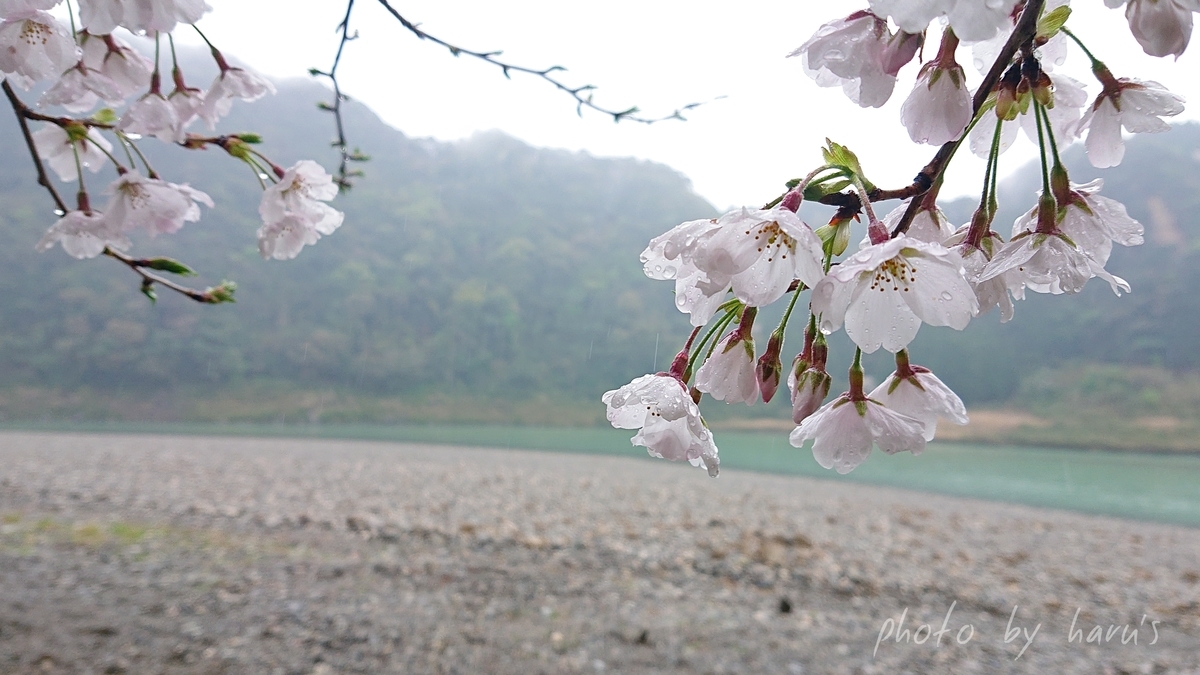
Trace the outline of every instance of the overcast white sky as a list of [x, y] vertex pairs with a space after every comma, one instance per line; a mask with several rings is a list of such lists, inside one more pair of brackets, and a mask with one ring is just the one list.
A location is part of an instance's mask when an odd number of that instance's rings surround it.
[[[759, 204], [779, 194], [784, 180], [805, 174], [820, 162], [819, 147], [827, 136], [857, 151], [871, 180], [887, 188], [907, 184], [935, 149], [911, 143], [899, 121], [899, 107], [911, 88], [917, 65], [907, 65], [887, 107], [863, 110], [846, 100], [839, 89], [820, 89], [804, 74], [797, 59], [783, 58], [825, 22], [866, 6], [866, 1], [784, 2], [700, 3], [677, 0], [607, 0], [603, 2], [564, 2], [560, 0], [420, 0], [393, 2], [399, 10], [430, 33], [468, 49], [503, 50], [506, 59], [527, 66], [563, 65], [570, 84], [597, 84], [596, 102], [615, 109], [638, 104], [648, 115], [668, 113], [682, 104], [725, 97], [690, 113], [688, 122], [665, 122], [649, 126], [620, 123], [590, 111], [577, 118], [571, 99], [535, 78], [515, 74], [509, 82], [493, 67], [416, 39], [371, 0], [358, 0], [352, 23], [362, 37], [348, 46], [341, 69], [343, 89], [409, 136], [454, 140], [496, 128], [534, 145], [586, 151], [596, 156], [634, 156], [668, 164], [690, 177], [697, 191], [719, 207]], [[274, 77], [306, 77], [308, 67], [328, 68], [337, 45], [334, 29], [346, 7], [335, 0], [208, 0], [215, 10], [199, 24], [219, 47]], [[1076, 0], [1072, 27], [1117, 75], [1154, 79], [1200, 104], [1196, 45], [1177, 62], [1146, 57], [1129, 34], [1122, 12], [1105, 8], [1101, 0]], [[976, 194], [983, 164], [972, 159], [959, 164], [943, 195]], [[1031, 145], [1023, 140], [1002, 159], [1002, 176], [1034, 156]], [[1097, 90], [1081, 54], [1073, 51], [1064, 69]], [[197, 41], [191, 32], [180, 30], [183, 42]], [[970, 78], [979, 75], [964, 61]], [[1180, 119], [1197, 119], [1190, 109]]]

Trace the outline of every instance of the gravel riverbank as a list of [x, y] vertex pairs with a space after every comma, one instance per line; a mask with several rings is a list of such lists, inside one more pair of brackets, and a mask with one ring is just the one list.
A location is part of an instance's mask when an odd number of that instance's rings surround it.
[[0, 435], [0, 673], [707, 673], [1200, 673], [1200, 530], [1097, 517], [876, 487], [727, 471], [714, 481], [691, 467], [635, 459], [433, 446], [311, 440], [4, 433]]

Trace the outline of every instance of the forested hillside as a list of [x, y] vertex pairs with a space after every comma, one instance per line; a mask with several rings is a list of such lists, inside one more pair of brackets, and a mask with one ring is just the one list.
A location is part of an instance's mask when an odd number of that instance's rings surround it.
[[[183, 391], [205, 396], [262, 385], [288, 391], [339, 391], [362, 396], [516, 401], [536, 398], [594, 403], [602, 392], [667, 362], [689, 326], [673, 308], [669, 285], [645, 280], [636, 256], [651, 237], [679, 222], [716, 213], [675, 170], [651, 163], [535, 148], [494, 131], [455, 144], [409, 138], [352, 104], [348, 116], [353, 141], [372, 157], [356, 187], [334, 203], [347, 214], [344, 227], [290, 262], [262, 261], [255, 248], [259, 187], [249, 170], [217, 151], [157, 152], [151, 156], [161, 174], [208, 192], [220, 206], [175, 236], [136, 240], [133, 254], [180, 257], [201, 272], [200, 286], [231, 278], [238, 283], [237, 304], [207, 308], [164, 292], [154, 306], [138, 293], [135, 275], [109, 260], [74, 261], [57, 249], [38, 255], [33, 246], [54, 218], [48, 199], [35, 186], [14, 119], [0, 123], [0, 193], [4, 243], [0, 250], [0, 390], [24, 387], [153, 398]], [[1034, 296], [1018, 305], [1015, 320], [1002, 326], [993, 312], [962, 332], [924, 327], [912, 349], [915, 361], [932, 367], [970, 403], [1007, 401], [1035, 371], [1071, 362], [1136, 364], [1200, 371], [1195, 335], [1200, 334], [1200, 125], [1182, 125], [1167, 134], [1134, 138], [1122, 167], [1105, 172], [1105, 194], [1121, 201], [1148, 227], [1145, 247], [1115, 250], [1108, 268], [1131, 282], [1133, 293], [1116, 299], [1105, 284], [1090, 284], [1080, 299]], [[265, 152], [283, 165], [308, 156], [333, 167], [332, 120], [314, 105], [327, 94], [313, 82], [286, 82], [274, 98], [235, 108], [222, 130], [262, 132]], [[1036, 183], [1005, 186], [1005, 208], [995, 227], [1005, 235], [1020, 205], [1032, 205]], [[1076, 148], [1070, 154], [1074, 178], [1081, 182], [1095, 175]], [[877, 354], [870, 364], [879, 376], [891, 369], [885, 355]], [[956, 201], [949, 210], [965, 222], [972, 204]], [[850, 355], [835, 342], [832, 370]], [[109, 179], [102, 174], [88, 183], [95, 192]]]
[[[0, 377], [6, 383], [151, 389], [189, 384], [224, 385], [263, 378], [308, 386], [347, 387], [380, 394], [417, 394], [427, 391], [526, 396], [539, 391], [591, 396], [631, 372], [652, 368], [657, 336], [667, 350], [687, 327], [674, 313], [670, 294], [647, 284], [636, 256], [648, 239], [672, 223], [714, 213], [677, 172], [651, 163], [532, 148], [496, 132], [452, 144], [410, 139], [383, 124], [362, 107], [352, 107], [348, 122], [353, 136], [372, 157], [356, 187], [334, 203], [346, 213], [345, 226], [291, 262], [262, 261], [255, 247], [259, 187], [249, 169], [215, 151], [157, 153], [151, 159], [162, 174], [208, 192], [220, 207], [174, 236], [135, 241], [134, 254], [171, 254], [201, 271], [203, 284], [230, 278], [238, 283], [237, 304], [206, 308], [164, 292], [155, 306], [137, 292], [136, 277], [110, 260], [74, 261], [57, 249], [38, 255], [32, 247], [53, 219], [48, 199], [35, 187], [14, 122], [6, 121], [0, 139], [6, 161], [0, 171], [5, 244], [0, 250]], [[262, 131], [265, 153], [284, 165], [312, 156], [331, 166], [332, 119], [314, 105], [327, 94], [316, 84], [296, 82], [282, 86], [277, 96], [234, 111], [224, 129]]]

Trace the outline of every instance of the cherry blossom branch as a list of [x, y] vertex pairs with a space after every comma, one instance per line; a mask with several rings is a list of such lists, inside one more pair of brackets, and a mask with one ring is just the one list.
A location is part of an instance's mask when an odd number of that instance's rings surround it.
[[703, 105], [703, 101], [685, 105], [662, 117], [652, 118], [639, 116], [640, 109], [636, 106], [623, 110], [614, 110], [595, 104], [591, 95], [597, 87], [590, 84], [572, 87], [552, 75], [567, 68], [557, 65], [542, 69], [524, 67], [500, 60], [501, 51], [480, 52], [459, 47], [427, 33], [399, 13], [388, 0], [379, 0], [380, 4], [401, 24], [420, 39], [428, 40], [447, 49], [454, 56], [467, 55], [498, 67], [507, 79], [513, 71], [538, 77], [576, 100], [577, 114], [582, 115], [583, 108], [587, 108], [612, 117], [615, 123], [625, 120], [646, 124], [652, 124], [668, 120], [685, 120], [683, 113]]
[[[136, 259], [106, 246], [102, 254], [123, 263], [142, 277], [142, 292], [152, 299], [156, 299], [152, 288], [157, 284], [202, 303], [215, 304], [233, 301], [233, 293], [236, 287], [231, 281], [200, 291], [177, 283], [153, 273], [146, 269], [156, 267], [169, 270], [191, 270], [175, 261], [163, 262], [167, 259]], [[4, 81], [0, 85], [12, 106], [37, 174], [37, 183], [47, 190], [55, 204], [59, 215], [66, 214], [70, 209], [51, 181], [39, 156], [28, 125], [30, 119], [49, 122], [63, 126], [68, 122], [64, 119], [46, 116], [31, 110], [15, 93], [8, 82]], [[113, 126], [95, 122], [92, 126], [111, 128]], [[87, 194], [81, 193], [82, 200]], [[87, 125], [87, 120], [79, 122]]]
[[333, 63], [327, 72], [312, 67], [309, 71], [311, 75], [329, 78], [334, 91], [333, 103], [319, 103], [320, 108], [334, 115], [337, 138], [331, 145], [338, 150], [340, 158], [338, 171], [334, 180], [342, 192], [352, 188], [352, 178], [361, 176], [363, 172], [349, 169], [349, 163], [365, 161], [369, 158], [357, 149], [349, 151], [342, 111], [342, 103], [349, 98], [343, 93], [336, 75], [346, 43], [358, 38], [357, 32], [351, 34], [349, 24], [355, 0], [347, 0], [345, 18], [336, 26], [341, 35]]
[[[234, 301], [233, 294], [237, 286], [227, 280], [216, 286], [200, 291], [177, 283], [151, 272], [147, 268], [163, 267], [164, 258], [146, 259], [134, 258], [106, 246], [102, 253], [106, 256], [123, 263], [142, 277], [142, 292], [155, 301], [152, 287], [156, 284], [162, 286], [203, 304], [217, 304]], [[183, 269], [188, 268], [172, 261], [167, 261]]]
[[[1027, 0], [1014, 29], [972, 98], [972, 114], [973, 118], [979, 115], [989, 96], [1013, 58], [1022, 47], [1030, 43], [1036, 35], [1037, 25], [1045, 0]], [[926, 186], [922, 193], [940, 180], [949, 162], [961, 141], [960, 139], [943, 144], [932, 159], [921, 171], [914, 180], [914, 186], [922, 182]], [[893, 238], [907, 231], [921, 206], [920, 200], [913, 199], [892, 232]]]
[[18, 116], [24, 119], [51, 123], [63, 128], [71, 124], [77, 124], [85, 127], [112, 130], [116, 128], [114, 124], [99, 121], [93, 118], [73, 118], [45, 115], [34, 110], [18, 98], [6, 79], [3, 83], [3, 88]]
[[49, 178], [40, 157], [38, 156], [35, 144], [28, 126], [27, 113], [32, 112], [17, 96], [6, 79], [1, 85], [13, 108], [37, 173], [37, 183], [48, 191], [60, 214], [65, 214], [69, 209]]

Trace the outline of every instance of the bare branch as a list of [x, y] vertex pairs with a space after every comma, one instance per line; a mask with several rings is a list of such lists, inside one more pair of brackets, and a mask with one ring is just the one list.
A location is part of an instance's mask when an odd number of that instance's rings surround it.
[[597, 88], [593, 85], [571, 87], [552, 75], [557, 72], [565, 72], [566, 68], [556, 65], [539, 69], [516, 65], [499, 59], [500, 51], [480, 52], [459, 47], [427, 33], [399, 13], [388, 0], [379, 0], [380, 4], [398, 21], [407, 29], [419, 38], [432, 42], [445, 48], [454, 56], [464, 55], [473, 57], [498, 67], [507, 78], [512, 71], [527, 74], [543, 80], [570, 96], [576, 101], [577, 112], [582, 114], [584, 107], [611, 117], [614, 122], [627, 121], [649, 124], [670, 120], [685, 120], [684, 113], [705, 104], [701, 102], [692, 103], [679, 107], [671, 113], [660, 117], [646, 117], [639, 115], [640, 109], [635, 106], [621, 110], [610, 109], [597, 104], [593, 100], [590, 92]]
[[352, 178], [361, 175], [360, 171], [351, 170], [349, 166], [351, 162], [366, 161], [366, 157], [356, 150], [351, 152], [348, 145], [342, 111], [342, 102], [348, 99], [342, 92], [336, 75], [346, 44], [357, 38], [357, 33], [350, 32], [350, 20], [355, 0], [347, 0], [346, 11], [343, 19], [336, 28], [341, 34], [333, 63], [328, 71], [321, 71], [315, 68], [310, 70], [310, 75], [328, 77], [335, 91], [332, 104], [322, 103], [321, 108], [334, 115], [337, 134], [337, 138], [331, 145], [338, 150], [340, 156], [339, 167], [334, 179], [342, 192], [352, 188]]

